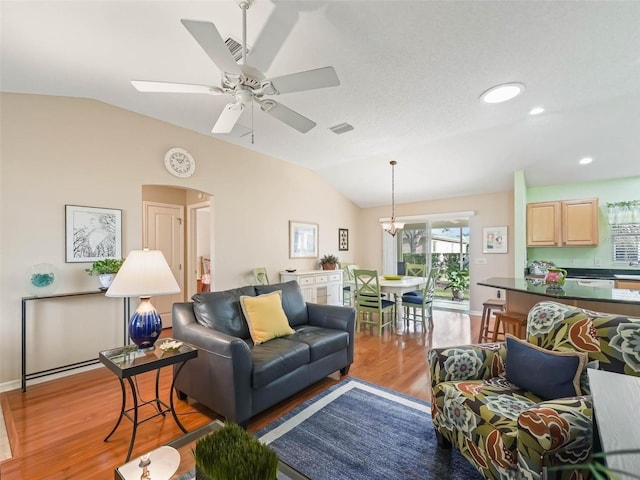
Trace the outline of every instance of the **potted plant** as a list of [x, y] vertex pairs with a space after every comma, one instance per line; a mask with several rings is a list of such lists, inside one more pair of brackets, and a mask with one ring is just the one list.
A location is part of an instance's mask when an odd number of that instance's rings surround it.
[[90, 268], [84, 270], [91, 275], [97, 275], [102, 286], [105, 289], [109, 288], [115, 276], [124, 262], [124, 259], [110, 258], [106, 258], [94, 262]]
[[337, 256], [330, 254], [328, 254], [323, 256], [320, 260], [320, 264], [321, 264], [323, 270], [335, 270], [339, 261], [338, 257], [335, 257]]
[[196, 480], [225, 480], [229, 479], [244, 480], [273, 480], [277, 478], [278, 459], [275, 452], [241, 427], [234, 423], [226, 423], [223, 427], [198, 440], [193, 450], [196, 468]]
[[448, 273], [448, 285], [443, 289], [451, 289], [452, 293], [452, 300], [464, 300], [464, 292], [468, 289], [469, 285], [469, 274], [468, 270], [450, 270]]

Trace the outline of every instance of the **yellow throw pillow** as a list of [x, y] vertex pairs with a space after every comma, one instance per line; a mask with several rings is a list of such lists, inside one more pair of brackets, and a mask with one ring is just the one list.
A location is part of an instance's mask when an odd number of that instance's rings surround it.
[[281, 292], [280, 290], [254, 297], [250, 296], [241, 296], [240, 299], [242, 310], [247, 321], [251, 336], [254, 344], [258, 345], [274, 338], [292, 334], [296, 332], [290, 326], [285, 313], [282, 307]]

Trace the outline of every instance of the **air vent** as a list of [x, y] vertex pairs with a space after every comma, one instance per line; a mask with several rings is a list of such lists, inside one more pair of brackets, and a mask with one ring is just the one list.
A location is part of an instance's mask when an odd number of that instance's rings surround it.
[[[242, 57], [242, 44], [238, 41], [231, 37], [228, 37], [224, 42], [237, 63]], [[247, 46], [247, 55], [249, 54], [250, 50], [249, 46]]]
[[355, 129], [354, 128], [353, 126], [347, 123], [342, 123], [337, 125], [336, 125], [329, 128], [330, 130], [336, 134], [342, 134]]

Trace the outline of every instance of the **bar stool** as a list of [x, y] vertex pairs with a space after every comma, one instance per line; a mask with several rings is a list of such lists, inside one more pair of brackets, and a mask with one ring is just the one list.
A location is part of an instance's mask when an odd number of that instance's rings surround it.
[[506, 302], [501, 299], [489, 299], [483, 303], [483, 310], [481, 324], [478, 339], [478, 343], [482, 343], [484, 341], [491, 341], [494, 332], [489, 330], [491, 316], [494, 310], [497, 311], [504, 311]]
[[527, 315], [513, 312], [496, 312], [494, 317], [496, 317], [493, 334], [493, 342], [496, 342], [501, 326], [503, 331], [502, 333], [506, 339], [506, 333], [508, 333], [521, 339], [525, 339], [526, 333]]

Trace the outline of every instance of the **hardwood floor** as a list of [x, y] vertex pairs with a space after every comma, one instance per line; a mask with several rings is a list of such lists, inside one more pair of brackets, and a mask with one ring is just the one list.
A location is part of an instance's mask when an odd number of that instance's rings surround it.
[[[104, 367], [67, 377], [29, 386], [26, 393], [16, 390], [0, 394], [14, 457], [0, 463], [0, 479], [5, 480], [45, 479], [49, 480], [82, 478], [101, 479], [113, 479], [113, 469], [124, 462], [132, 430], [131, 422], [124, 420], [108, 442], [102, 441], [112, 428], [120, 409], [121, 394], [117, 378]], [[367, 330], [356, 334], [355, 360], [350, 371], [351, 376], [430, 401], [430, 393], [427, 354], [431, 347], [471, 343], [478, 335], [480, 318], [454, 312], [434, 311], [434, 328], [424, 333], [420, 327], [398, 334], [386, 330], [380, 338]], [[133, 452], [134, 457], [168, 442], [183, 434], [169, 415], [151, 420], [139, 426]], [[338, 382], [341, 377], [336, 373], [252, 419], [248, 431], [255, 432], [314, 395]], [[200, 404], [176, 401], [176, 409], [185, 428], [192, 430], [218, 417]], [[144, 374], [137, 379], [143, 396], [151, 396], [155, 378], [154, 374]], [[171, 369], [164, 368], [161, 377], [161, 398], [167, 399], [171, 381]], [[164, 332], [163, 336], [170, 336], [170, 330]]]

